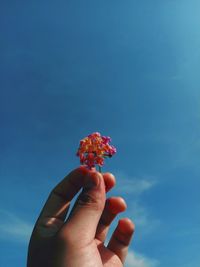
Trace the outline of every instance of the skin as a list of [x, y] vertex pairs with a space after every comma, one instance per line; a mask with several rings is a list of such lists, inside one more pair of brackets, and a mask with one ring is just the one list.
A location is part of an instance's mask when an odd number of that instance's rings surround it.
[[[120, 197], [113, 197], [106, 199], [106, 194], [115, 184], [115, 178], [112, 174], [108, 173], [101, 174], [95, 170], [89, 170], [82, 166], [74, 170], [61, 181], [52, 191], [41, 212], [33, 230], [29, 245], [27, 267], [115, 267], [122, 267], [126, 257], [128, 249], [134, 230], [134, 224], [130, 219], [126, 218], [119, 220], [118, 224], [107, 246], [104, 245], [105, 240], [111, 223], [116, 216], [118, 214], [126, 209], [126, 202]], [[68, 215], [71, 201], [80, 189], [82, 190], [73, 207]]]

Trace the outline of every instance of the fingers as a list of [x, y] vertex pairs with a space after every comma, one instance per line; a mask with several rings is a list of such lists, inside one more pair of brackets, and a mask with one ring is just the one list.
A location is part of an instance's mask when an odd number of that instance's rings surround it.
[[105, 188], [106, 192], [110, 191], [115, 185], [116, 182], [115, 179], [114, 175], [110, 174], [112, 173], [104, 173], [103, 175], [102, 173], [104, 180], [105, 184]]
[[123, 263], [124, 263], [128, 250], [129, 245], [134, 231], [134, 225], [130, 219], [126, 218], [120, 220], [114, 232], [108, 245], [108, 248], [118, 256], [122, 262]]
[[110, 225], [118, 213], [125, 211], [126, 207], [126, 204], [124, 200], [120, 197], [112, 197], [106, 200], [106, 202], [105, 207], [100, 219], [96, 232], [96, 236], [95, 236], [99, 241], [104, 242], [106, 238]]
[[42, 210], [42, 211], [38, 219], [37, 224], [43, 224], [48, 226], [49, 225], [50, 226], [53, 221], [56, 220], [63, 222], [65, 218], [67, 212], [69, 208], [70, 202], [75, 195], [80, 189], [83, 186], [85, 174], [87, 171], [85, 168], [81, 167], [79, 168], [74, 170], [61, 181], [52, 191]]
[[[60, 226], [64, 222], [70, 205], [70, 202], [73, 198], [83, 186], [86, 181], [86, 175], [89, 173], [95, 171], [90, 171], [83, 166], [82, 166], [74, 170], [61, 181], [52, 191], [42, 210], [37, 222], [46, 226], [50, 226], [53, 224], [58, 223]], [[105, 184], [105, 189], [107, 193], [115, 184], [115, 177], [109, 173], [105, 173], [103, 176]]]
[[105, 185], [104, 180], [102, 174], [95, 172], [90, 172], [87, 176], [87, 182], [84, 186], [82, 191], [76, 203], [74, 208], [67, 221], [63, 226], [61, 230], [61, 235], [66, 236], [74, 245], [78, 239], [79, 244], [87, 243], [93, 240], [95, 236], [97, 226], [102, 213], [104, 208], [106, 196], [105, 193]]

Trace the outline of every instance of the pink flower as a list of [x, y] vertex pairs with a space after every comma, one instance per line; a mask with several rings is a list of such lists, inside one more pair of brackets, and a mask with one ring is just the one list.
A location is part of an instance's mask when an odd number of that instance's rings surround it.
[[90, 169], [96, 165], [100, 166], [101, 168], [104, 164], [104, 159], [108, 157], [112, 157], [116, 152], [116, 148], [108, 143], [112, 142], [111, 141], [111, 137], [101, 136], [101, 134], [97, 132], [95, 132], [82, 139], [80, 142], [78, 150], [76, 154], [80, 159], [80, 163], [85, 165]]

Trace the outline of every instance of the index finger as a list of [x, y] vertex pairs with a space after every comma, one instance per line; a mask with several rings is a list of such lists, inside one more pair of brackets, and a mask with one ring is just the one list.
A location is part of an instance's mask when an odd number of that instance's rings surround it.
[[81, 166], [68, 174], [51, 192], [40, 214], [36, 224], [47, 224], [47, 226], [54, 220], [58, 220], [62, 222], [64, 221], [68, 211], [70, 204], [70, 203], [73, 198], [81, 188], [83, 186], [86, 175], [88, 170], [82, 166]]

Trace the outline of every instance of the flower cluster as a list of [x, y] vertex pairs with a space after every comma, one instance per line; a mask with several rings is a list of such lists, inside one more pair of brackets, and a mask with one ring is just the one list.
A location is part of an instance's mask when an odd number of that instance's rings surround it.
[[116, 152], [116, 148], [108, 143], [111, 142], [111, 137], [101, 136], [101, 134], [97, 132], [95, 132], [82, 139], [80, 142], [79, 148], [77, 152], [77, 156], [79, 156], [81, 165], [82, 164], [84, 164], [90, 169], [96, 165], [100, 167], [102, 167], [104, 163], [104, 159], [108, 157], [112, 157]]

